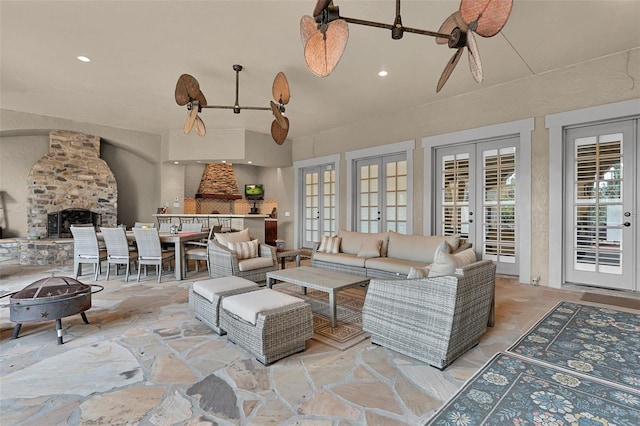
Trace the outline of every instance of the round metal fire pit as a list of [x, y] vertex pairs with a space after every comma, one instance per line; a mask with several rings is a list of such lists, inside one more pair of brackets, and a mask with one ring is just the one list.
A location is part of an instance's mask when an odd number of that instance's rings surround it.
[[[28, 322], [39, 322], [55, 319], [58, 337], [58, 344], [63, 344], [61, 318], [80, 313], [84, 322], [88, 325], [88, 321], [84, 312], [91, 307], [91, 294], [101, 291], [105, 288], [99, 285], [86, 285], [73, 278], [62, 276], [39, 279], [21, 290], [10, 295], [10, 320], [17, 323], [15, 327], [13, 337], [17, 339], [22, 323]], [[94, 286], [100, 289], [92, 293]]]

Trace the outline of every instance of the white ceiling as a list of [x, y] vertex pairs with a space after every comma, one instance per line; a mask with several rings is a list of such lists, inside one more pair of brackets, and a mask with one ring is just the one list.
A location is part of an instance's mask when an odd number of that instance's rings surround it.
[[[424, 104], [543, 73], [640, 46], [640, 1], [570, 1], [515, 0], [509, 20], [501, 33], [489, 39], [477, 37], [485, 78], [480, 85], [472, 79], [465, 54], [444, 89], [437, 95], [435, 89], [440, 73], [454, 51], [435, 43], [433, 38], [406, 33], [402, 40], [392, 40], [388, 30], [350, 24], [350, 37], [344, 56], [330, 77], [318, 78], [306, 68], [299, 32], [300, 17], [313, 11], [315, 0], [281, 1], [221, 1], [100, 1], [88, 0], [62, 1], [0, 0], [0, 104], [2, 108], [154, 133], [165, 133], [171, 128], [181, 129], [188, 111], [174, 102], [175, 83], [182, 72], [195, 76], [210, 105], [233, 105], [235, 97], [235, 75], [232, 64], [241, 64], [239, 99], [240, 106], [269, 106], [272, 80], [280, 70], [287, 75], [292, 95], [286, 114], [292, 123], [288, 138], [294, 139], [395, 110]], [[441, 23], [460, 6], [458, 1], [404, 1], [400, 4], [404, 26], [437, 31]], [[200, 114], [208, 128], [243, 128], [268, 134], [273, 116], [268, 112], [247, 110], [236, 116], [229, 110], [206, 109]], [[395, 14], [395, 0], [333, 0], [344, 16], [392, 24]], [[78, 54], [92, 58], [88, 64], [77, 61]], [[386, 79], [376, 76], [381, 68], [390, 72]]]

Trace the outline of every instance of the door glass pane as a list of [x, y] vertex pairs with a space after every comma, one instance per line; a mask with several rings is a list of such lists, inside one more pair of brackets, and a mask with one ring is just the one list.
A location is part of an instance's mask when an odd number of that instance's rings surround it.
[[442, 199], [442, 212], [441, 235], [447, 235], [460, 234], [461, 238], [470, 239], [468, 234], [469, 206], [469, 153], [461, 153], [457, 154], [447, 155], [442, 157], [442, 185], [440, 192]]
[[515, 236], [515, 202], [516, 196], [515, 192], [516, 178], [516, 147], [506, 147], [508, 148], [492, 149], [483, 151], [483, 238], [484, 242], [483, 257], [505, 263], [515, 263], [515, 249], [516, 245]]
[[573, 245], [574, 243], [574, 270], [597, 272], [608, 274], [623, 274], [622, 253], [622, 232], [623, 214], [622, 133], [604, 135], [575, 139], [574, 214], [575, 219]]

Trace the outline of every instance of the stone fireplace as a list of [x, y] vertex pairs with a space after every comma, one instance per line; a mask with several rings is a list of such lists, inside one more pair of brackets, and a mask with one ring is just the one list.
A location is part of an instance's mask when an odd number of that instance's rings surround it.
[[50, 152], [33, 165], [28, 176], [27, 189], [28, 193], [26, 205], [28, 238], [46, 238], [48, 234], [48, 218], [50, 214], [79, 209], [90, 211], [100, 220], [96, 225], [109, 226], [117, 226], [117, 185], [114, 175], [105, 161], [100, 158], [100, 137], [74, 132], [58, 130], [50, 132]]

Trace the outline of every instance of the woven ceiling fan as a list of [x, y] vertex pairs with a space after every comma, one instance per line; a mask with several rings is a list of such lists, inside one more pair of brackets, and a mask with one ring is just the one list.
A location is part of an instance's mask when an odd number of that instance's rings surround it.
[[203, 136], [207, 133], [204, 123], [198, 114], [205, 108], [232, 109], [235, 114], [239, 114], [243, 109], [250, 110], [271, 110], [275, 118], [271, 126], [271, 135], [275, 142], [280, 145], [284, 143], [288, 134], [289, 124], [288, 118], [284, 116], [285, 106], [290, 101], [290, 93], [288, 81], [284, 73], [280, 72], [276, 75], [272, 87], [272, 94], [276, 102], [270, 101], [270, 107], [248, 107], [239, 105], [239, 72], [243, 69], [242, 65], [235, 64], [232, 69], [236, 72], [235, 101], [234, 105], [229, 106], [219, 105], [208, 105], [205, 97], [200, 88], [199, 84], [195, 78], [188, 74], [182, 74], [178, 79], [175, 90], [175, 99], [178, 105], [182, 106], [187, 105], [188, 113], [184, 126], [184, 133], [189, 134], [194, 127], [197, 134]]
[[312, 16], [304, 15], [300, 23], [301, 37], [304, 49], [305, 60], [309, 69], [315, 74], [322, 77], [329, 75], [338, 64], [346, 47], [349, 35], [348, 23], [388, 29], [393, 39], [401, 39], [405, 32], [435, 37], [438, 44], [446, 44], [457, 51], [446, 66], [437, 85], [437, 91], [439, 92], [453, 71], [462, 54], [463, 49], [467, 47], [471, 72], [476, 82], [481, 82], [483, 78], [481, 62], [473, 33], [486, 37], [491, 37], [497, 34], [505, 25], [511, 12], [513, 0], [462, 0], [458, 11], [448, 17], [437, 32], [403, 26], [400, 11], [400, 0], [396, 0], [396, 15], [393, 24], [388, 24], [340, 16], [339, 7], [334, 5], [333, 0], [317, 0]]

